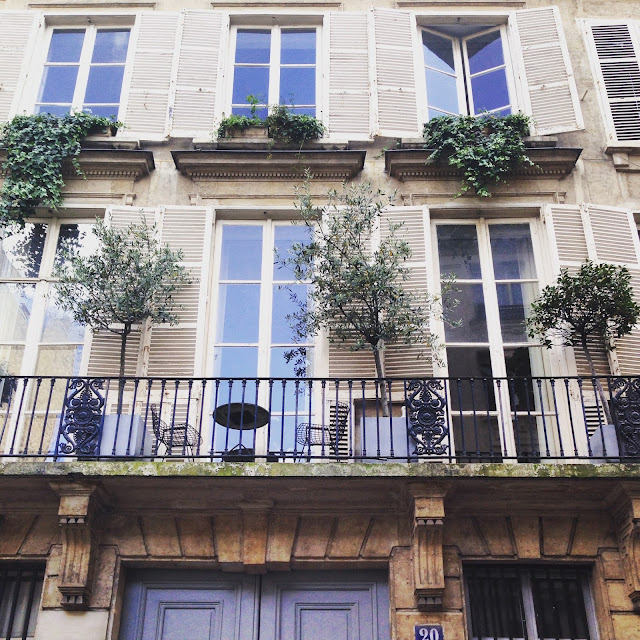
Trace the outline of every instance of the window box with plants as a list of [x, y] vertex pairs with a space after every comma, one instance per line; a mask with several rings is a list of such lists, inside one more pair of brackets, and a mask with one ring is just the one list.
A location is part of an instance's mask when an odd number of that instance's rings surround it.
[[531, 120], [525, 115], [518, 113], [504, 116], [485, 114], [477, 116], [444, 116], [433, 118], [424, 125], [423, 138], [419, 140], [401, 140], [395, 148], [385, 150], [385, 169], [390, 176], [402, 181], [428, 179], [444, 179], [457, 178], [463, 180], [456, 195], [473, 194], [482, 197], [489, 196], [499, 183], [506, 183], [512, 178], [520, 176], [550, 178], [561, 178], [571, 173], [581, 152], [579, 148], [557, 146], [557, 139], [550, 137], [533, 137], [529, 135]]

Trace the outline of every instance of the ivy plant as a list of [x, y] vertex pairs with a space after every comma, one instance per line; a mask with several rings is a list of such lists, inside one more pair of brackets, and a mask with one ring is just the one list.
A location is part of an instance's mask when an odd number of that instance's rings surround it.
[[69, 157], [77, 174], [82, 176], [77, 157], [81, 149], [80, 141], [95, 129], [122, 125], [109, 118], [97, 116], [84, 112], [60, 116], [51, 114], [19, 115], [3, 126], [0, 135], [0, 144], [6, 149], [7, 157], [3, 165], [6, 176], [0, 195], [0, 227], [23, 227], [26, 219], [35, 214], [36, 207], [41, 205], [56, 208], [61, 204], [63, 199], [61, 193], [64, 183], [62, 171], [64, 161]]
[[436, 161], [443, 157], [448, 157], [448, 163], [463, 171], [463, 182], [457, 197], [473, 189], [478, 196], [485, 197], [490, 196], [490, 188], [498, 182], [502, 182], [521, 165], [534, 165], [526, 155], [523, 137], [529, 134], [530, 118], [520, 113], [501, 116], [486, 113], [476, 116], [441, 116], [432, 119], [424, 124], [423, 135], [426, 148], [433, 150], [428, 160]]

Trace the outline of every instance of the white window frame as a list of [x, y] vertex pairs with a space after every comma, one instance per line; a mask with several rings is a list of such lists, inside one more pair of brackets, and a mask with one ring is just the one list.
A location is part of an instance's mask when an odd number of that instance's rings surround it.
[[72, 113], [82, 111], [82, 107], [88, 79], [96, 33], [100, 30], [129, 30], [128, 50], [124, 68], [117, 119], [122, 120], [126, 112], [135, 48], [136, 32], [135, 15], [115, 16], [52, 16], [48, 17], [37, 41], [37, 52], [32, 61], [31, 68], [35, 70], [25, 88], [22, 104], [22, 112], [34, 113], [52, 37], [54, 31], [70, 31], [85, 30], [85, 39], [82, 50], [71, 109]]
[[[473, 115], [473, 97], [471, 89], [471, 80], [466, 52], [466, 42], [471, 38], [496, 30], [500, 32], [508, 94], [509, 94], [511, 114], [523, 110], [516, 81], [518, 60], [511, 54], [512, 44], [509, 37], [509, 32], [506, 15], [502, 21], [494, 16], [487, 16], [487, 21], [489, 25], [466, 36], [452, 36], [439, 29], [440, 25], [444, 27], [450, 24], [455, 24], [459, 18], [452, 16], [449, 21], [441, 16], [431, 16], [419, 15], [417, 19], [418, 34], [417, 41], [418, 51], [416, 55], [419, 62], [418, 68], [418, 93], [426, 98], [418, 101], [419, 105], [420, 116], [425, 123], [429, 120], [428, 91], [425, 74], [425, 66], [423, 52], [422, 32], [427, 31], [452, 41], [456, 71], [456, 83], [458, 98], [459, 113], [465, 115]], [[492, 70], [482, 71], [486, 74]]]
[[623, 24], [628, 26], [631, 39], [639, 66], [640, 64], [640, 21], [622, 18], [618, 20], [607, 18], [602, 19], [590, 19], [582, 21], [583, 31], [589, 60], [594, 79], [598, 101], [605, 127], [606, 137], [610, 147], [614, 152], [616, 147], [640, 149], [640, 122], [638, 126], [638, 136], [636, 140], [618, 140], [614, 122], [599, 60], [591, 28], [595, 26], [609, 26]]
[[[298, 22], [286, 22], [269, 25], [250, 23], [243, 23], [233, 24], [230, 29], [227, 72], [228, 84], [226, 90], [225, 113], [230, 115], [232, 111], [232, 98], [234, 82], [236, 44], [238, 30], [271, 30], [270, 47], [270, 63], [263, 66], [269, 66], [269, 82], [267, 102], [268, 106], [280, 104], [279, 95], [280, 74], [281, 34], [283, 30], [300, 29], [315, 30], [316, 36], [316, 60], [315, 65], [308, 64], [291, 66], [302, 66], [315, 67], [315, 93], [316, 97], [315, 116], [318, 120], [323, 120], [322, 100], [323, 96], [322, 80], [323, 72], [323, 61], [322, 26], [316, 22], [307, 22], [302, 20]], [[297, 106], [294, 95], [293, 106]], [[259, 109], [265, 107], [261, 102]], [[286, 106], [291, 106], [286, 101]]]

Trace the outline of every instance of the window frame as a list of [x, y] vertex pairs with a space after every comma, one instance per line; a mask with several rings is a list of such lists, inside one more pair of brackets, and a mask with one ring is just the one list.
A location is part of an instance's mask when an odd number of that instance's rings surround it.
[[495, 568], [516, 569], [520, 583], [524, 617], [524, 628], [529, 638], [538, 638], [535, 609], [531, 581], [531, 575], [538, 568], [561, 569], [571, 569], [577, 571], [582, 593], [586, 620], [590, 637], [589, 640], [599, 640], [600, 636], [595, 611], [595, 604], [591, 590], [592, 573], [589, 566], [582, 565], [574, 566], [567, 564], [537, 565], [527, 564], [523, 565], [495, 563], [474, 563], [463, 564], [463, 581], [467, 633], [470, 640], [474, 639], [472, 628], [471, 604], [469, 582], [469, 567], [490, 569]]
[[[227, 74], [227, 86], [225, 92], [223, 115], [231, 115], [233, 107], [233, 93], [236, 64], [235, 60], [237, 37], [238, 30], [271, 31], [270, 46], [270, 60], [268, 64], [269, 72], [269, 80], [267, 102], [267, 106], [290, 103], [279, 103], [280, 79], [281, 35], [283, 30], [314, 30], [316, 35], [316, 58], [315, 65], [307, 64], [301, 66], [315, 66], [315, 118], [323, 122], [323, 89], [322, 82], [324, 63], [322, 24], [312, 19], [301, 19], [293, 21], [284, 20], [269, 24], [250, 21], [244, 21], [232, 22], [229, 29], [228, 60], [226, 64]], [[264, 109], [265, 105], [261, 103], [259, 109]], [[299, 106], [294, 101], [293, 106]], [[278, 37], [273, 37], [274, 32]]]
[[[458, 114], [463, 115], [480, 115], [471, 113], [473, 109], [473, 98], [466, 45], [467, 40], [499, 29], [503, 55], [507, 89], [509, 95], [511, 114], [524, 110], [520, 88], [516, 79], [519, 75], [519, 61], [513, 51], [514, 47], [511, 36], [511, 28], [508, 15], [500, 16], [487, 16], [487, 21], [492, 24], [480, 24], [481, 20], [475, 17], [466, 17], [417, 15], [416, 19], [418, 35], [416, 39], [418, 51], [416, 53], [418, 82], [417, 86], [418, 94], [423, 98], [418, 100], [419, 115], [424, 123], [429, 120], [429, 93], [426, 80], [422, 35], [423, 31], [431, 32], [452, 42], [456, 69], [456, 83], [458, 102]], [[453, 36], [440, 29], [454, 24], [479, 24], [477, 30], [464, 36]]]
[[129, 39], [120, 93], [120, 99], [116, 116], [117, 120], [123, 120], [127, 107], [133, 64], [135, 55], [138, 25], [135, 15], [93, 15], [59, 16], [45, 16], [45, 22], [36, 43], [36, 52], [29, 66], [35, 71], [27, 82], [22, 101], [22, 112], [35, 113], [42, 80], [46, 65], [49, 49], [54, 31], [75, 31], [83, 29], [90, 34], [91, 47], [85, 39], [83, 45], [70, 113], [81, 112], [88, 79], [96, 33], [100, 30], [129, 30]]

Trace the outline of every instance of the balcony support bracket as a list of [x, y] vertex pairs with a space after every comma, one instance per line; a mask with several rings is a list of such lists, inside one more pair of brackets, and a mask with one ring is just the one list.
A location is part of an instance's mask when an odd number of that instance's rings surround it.
[[438, 611], [442, 609], [442, 601], [445, 584], [444, 577], [443, 550], [444, 504], [446, 489], [433, 483], [425, 484], [414, 483], [409, 487], [413, 500], [413, 524], [412, 547], [414, 579], [414, 591], [417, 602], [417, 608], [422, 611]]

